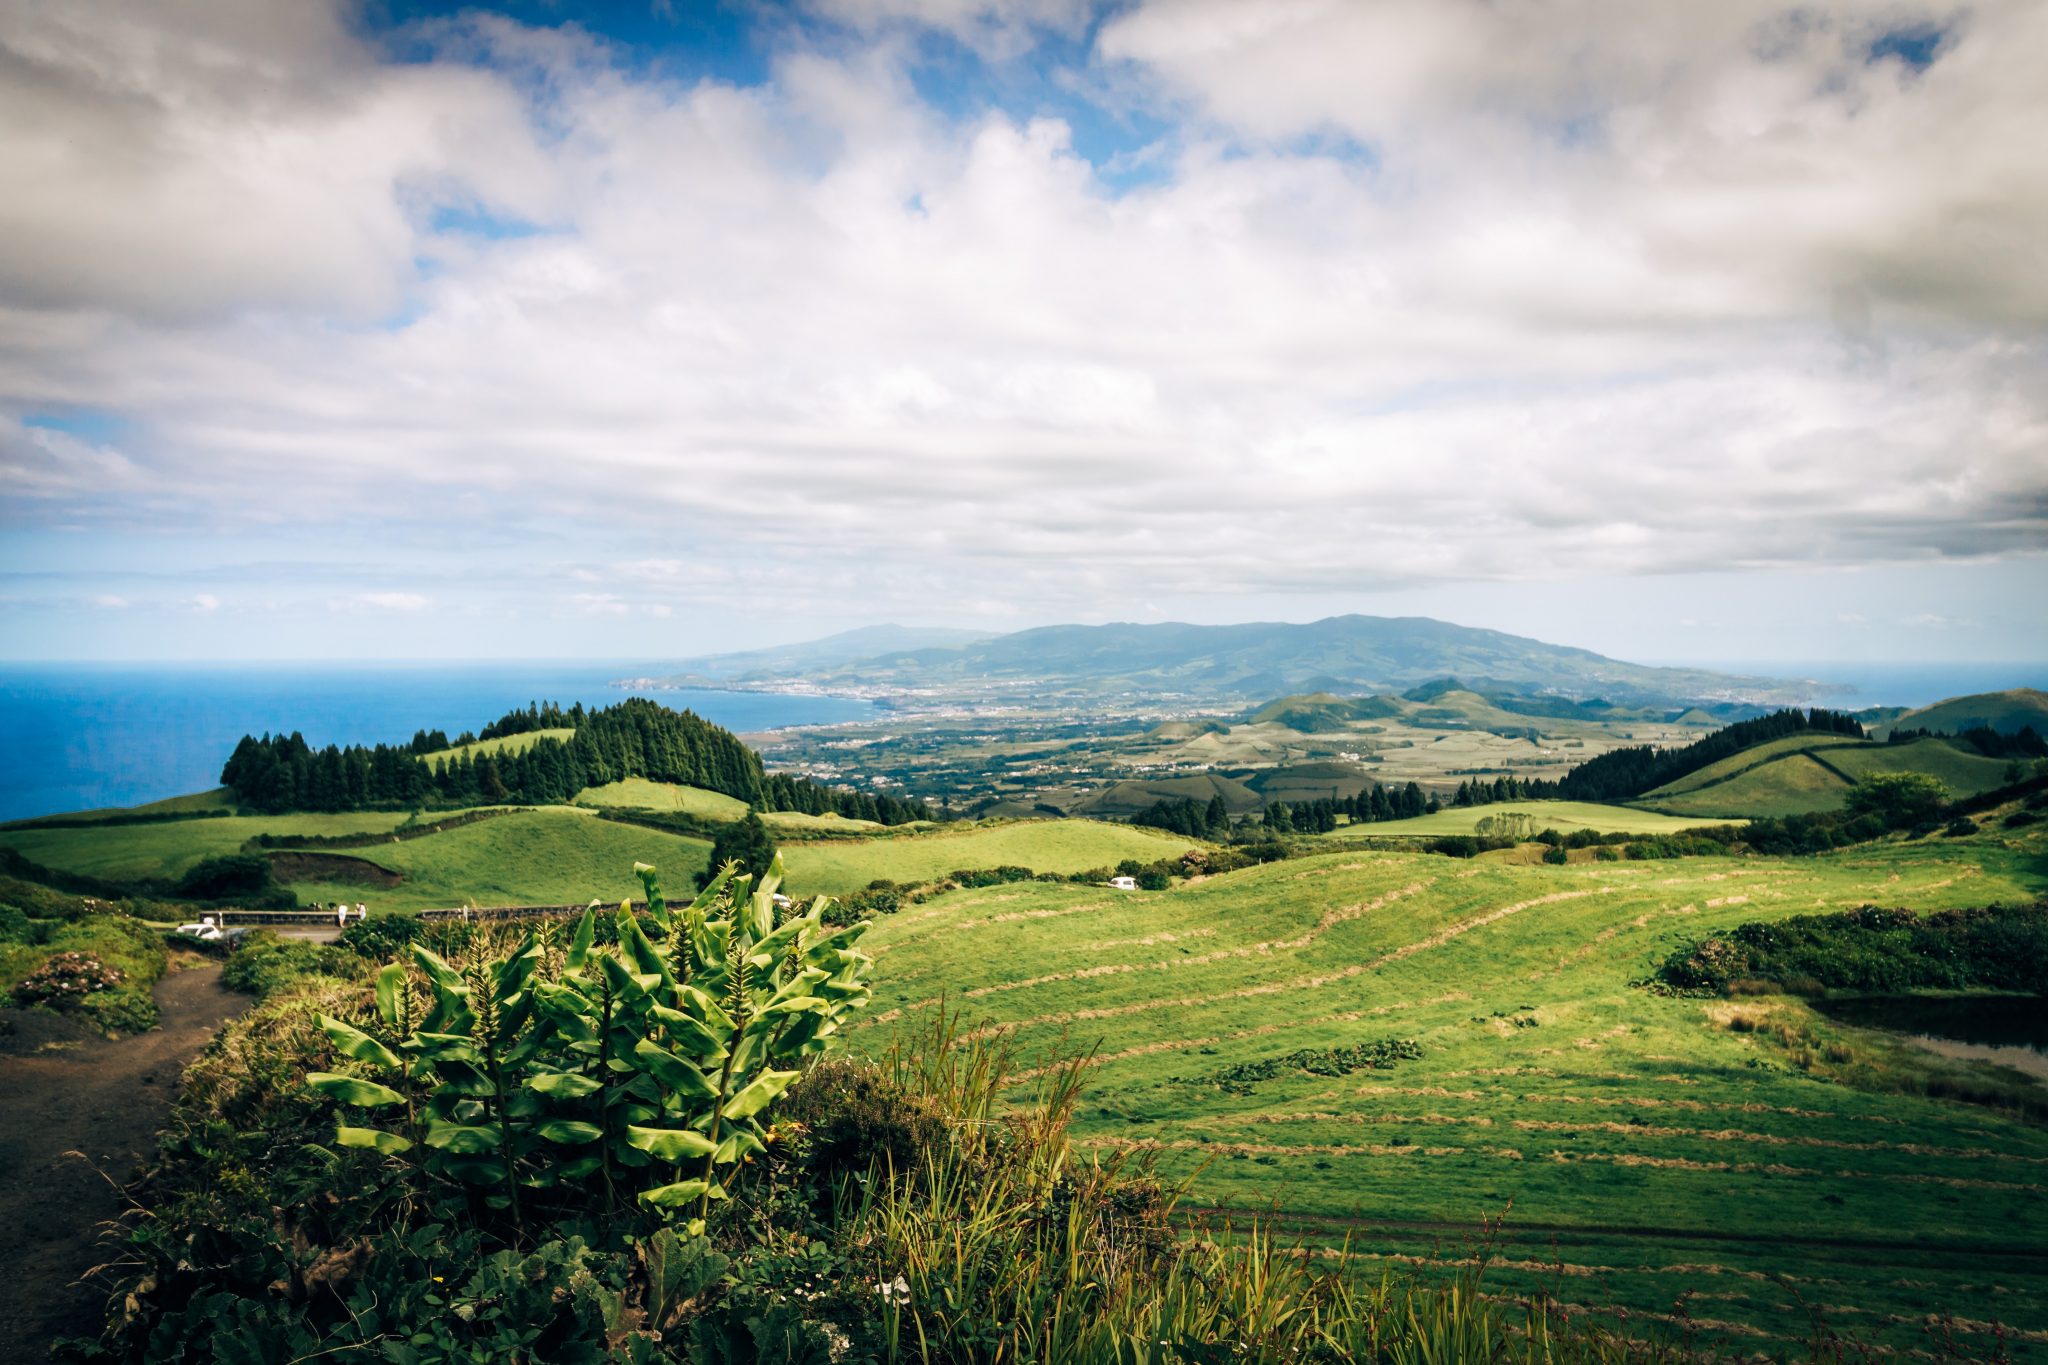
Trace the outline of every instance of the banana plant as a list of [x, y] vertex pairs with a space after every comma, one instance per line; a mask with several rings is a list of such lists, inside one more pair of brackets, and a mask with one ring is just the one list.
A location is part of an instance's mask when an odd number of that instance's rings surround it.
[[308, 1078], [311, 1086], [353, 1107], [403, 1112], [401, 1130], [342, 1125], [337, 1144], [415, 1156], [432, 1173], [502, 1190], [495, 1198], [520, 1222], [519, 1187], [595, 1186], [608, 1208], [629, 1196], [665, 1219], [694, 1204], [694, 1227], [725, 1194], [726, 1172], [766, 1149], [761, 1117], [868, 997], [868, 958], [853, 948], [866, 923], [828, 931], [821, 897], [800, 915], [777, 916], [780, 858], [757, 884], [728, 866], [680, 911], [668, 906], [653, 866], [635, 864], [648, 896], [647, 928], [625, 902], [613, 914], [617, 947], [595, 948], [598, 905], [586, 908], [551, 979], [546, 948], [531, 934], [508, 958], [460, 971], [417, 944], [411, 954], [427, 990], [419, 1000], [401, 963], [379, 973], [378, 1011], [392, 1042], [323, 1015], [322, 1024], [336, 1047], [370, 1076], [323, 1073]]

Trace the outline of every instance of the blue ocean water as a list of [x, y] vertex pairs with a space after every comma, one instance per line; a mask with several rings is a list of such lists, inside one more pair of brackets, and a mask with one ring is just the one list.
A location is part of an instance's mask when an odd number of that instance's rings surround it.
[[1810, 701], [1836, 709], [1853, 710], [1879, 706], [1921, 707], [1952, 697], [2023, 688], [2048, 690], [2048, 662], [1913, 661], [1835, 662], [1690, 660], [1688, 665], [1741, 675], [1812, 679], [1848, 690], [1818, 692]]
[[[131, 805], [216, 787], [222, 764], [242, 734], [299, 730], [314, 745], [407, 741], [417, 729], [472, 730], [534, 700], [609, 706], [634, 693], [610, 685], [614, 679], [662, 674], [664, 666], [642, 662], [602, 664], [243, 665], [239, 666], [12, 664], [0, 667], [0, 727], [7, 758], [0, 766], [0, 820], [94, 808]], [[861, 719], [873, 712], [870, 703], [849, 698], [690, 690], [639, 693], [742, 733], [789, 725]]]

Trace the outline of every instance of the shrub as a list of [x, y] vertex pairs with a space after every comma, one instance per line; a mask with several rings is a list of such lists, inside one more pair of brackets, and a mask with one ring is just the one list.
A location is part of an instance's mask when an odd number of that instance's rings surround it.
[[237, 854], [204, 859], [185, 872], [175, 885], [174, 894], [180, 898], [194, 900], [263, 900], [278, 890], [269, 860], [261, 856]]
[[221, 982], [226, 988], [265, 999], [312, 976], [347, 977], [360, 961], [342, 949], [301, 939], [286, 939], [269, 930], [257, 930], [241, 938], [222, 971]]
[[388, 959], [422, 937], [425, 922], [411, 915], [382, 915], [375, 918], [353, 920], [341, 930], [335, 941], [335, 945], [363, 958], [383, 960]]
[[1568, 851], [1560, 845], [1549, 846], [1543, 856], [1543, 862], [1552, 865], [1566, 865], [1569, 861]]
[[1970, 835], [1979, 832], [1979, 825], [1967, 816], [1954, 818], [1946, 827], [1944, 832], [1947, 837], [1960, 837]]
[[98, 956], [87, 952], [68, 951], [55, 954], [13, 988], [12, 995], [22, 1005], [40, 1005], [59, 1010], [77, 1009], [94, 993], [109, 990], [121, 984], [126, 977], [121, 971], [104, 963]]
[[0, 942], [30, 945], [40, 943], [43, 939], [43, 930], [20, 909], [12, 904], [0, 903]]

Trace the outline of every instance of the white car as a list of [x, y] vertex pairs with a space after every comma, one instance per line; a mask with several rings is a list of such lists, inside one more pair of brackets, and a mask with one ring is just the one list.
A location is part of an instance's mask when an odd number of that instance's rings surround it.
[[217, 941], [227, 937], [222, 927], [209, 919], [195, 923], [181, 924], [173, 931], [178, 934], [189, 935], [207, 941]]

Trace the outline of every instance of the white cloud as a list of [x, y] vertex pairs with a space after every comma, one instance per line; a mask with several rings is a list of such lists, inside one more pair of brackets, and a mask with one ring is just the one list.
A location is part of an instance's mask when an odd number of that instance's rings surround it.
[[220, 599], [215, 595], [208, 593], [200, 593], [192, 596], [189, 600], [189, 605], [195, 610], [205, 613], [210, 613], [218, 610], [221, 605]]
[[[2048, 108], [2034, 68], [2048, 12], [2013, 0], [1974, 4], [1924, 73], [1859, 57], [1894, 8], [1835, 4], [1788, 29], [1759, 5], [1214, 2], [1145, 0], [1104, 29], [1093, 89], [1188, 117], [1148, 158], [1162, 178], [1112, 194], [1057, 119], [953, 118], [920, 102], [894, 35], [921, 23], [1010, 56], [1044, 27], [1079, 33], [1079, 11], [984, 0], [816, 0], [866, 43], [781, 53], [770, 86], [673, 85], [574, 37], [481, 19], [440, 29], [441, 61], [385, 66], [319, 7], [53, 7], [0, 17], [0, 174], [47, 190], [0, 210], [0, 413], [0, 489], [12, 518], [265, 524], [297, 517], [404, 521], [401, 537], [504, 527], [480, 573], [525, 564], [518, 531], [545, 516], [580, 546], [565, 610], [604, 618], [711, 593], [768, 607], [857, 594], [878, 617], [933, 602], [1081, 616], [1145, 595], [1330, 593], [1433, 580], [1573, 577], [2034, 554], [2048, 544], [2048, 167], [2033, 149]], [[20, 425], [19, 413], [97, 403], [132, 419], [118, 451]], [[548, 232], [502, 239], [429, 230], [436, 203], [543, 221]], [[1328, 156], [1299, 138], [1349, 136], [1363, 152]]]
[[93, 597], [94, 605], [103, 609], [114, 610], [120, 610], [125, 609], [132, 605], [129, 599], [117, 595], [103, 594]]

